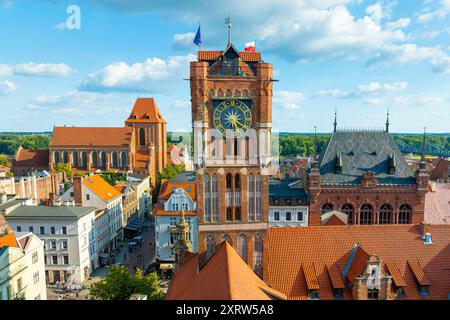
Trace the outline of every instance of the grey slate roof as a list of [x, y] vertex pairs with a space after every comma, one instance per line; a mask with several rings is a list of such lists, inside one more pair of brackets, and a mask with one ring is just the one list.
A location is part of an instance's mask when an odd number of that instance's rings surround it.
[[196, 181], [196, 172], [192, 171], [183, 171], [169, 181], [174, 182], [192, 182]]
[[[352, 185], [361, 183], [363, 173], [370, 171], [375, 173], [378, 184], [384, 184], [403, 185], [416, 184], [413, 172], [409, 169], [405, 160], [396, 143], [388, 132], [378, 131], [337, 131], [332, 134], [318, 161], [320, 170], [322, 184], [327, 184]], [[395, 173], [389, 174], [389, 156], [391, 155], [395, 157], [396, 168]], [[339, 153], [342, 161], [342, 172], [336, 174], [335, 165]]]
[[11, 218], [32, 218], [55, 219], [64, 219], [71, 218], [78, 219], [98, 209], [91, 207], [69, 206], [27, 206], [23, 205], [18, 207], [5, 216], [7, 220]]

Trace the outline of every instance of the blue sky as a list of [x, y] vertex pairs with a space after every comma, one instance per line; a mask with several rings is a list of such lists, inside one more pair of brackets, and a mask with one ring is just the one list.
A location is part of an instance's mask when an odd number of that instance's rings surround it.
[[[188, 76], [189, 61], [195, 58], [197, 47], [191, 42], [197, 27], [201, 22], [203, 49], [225, 49], [227, 37], [224, 19], [231, 14], [233, 43], [239, 49], [243, 49], [245, 43], [254, 40], [265, 61], [273, 63], [276, 80], [273, 101], [273, 128], [282, 131], [311, 132], [316, 125], [319, 132], [329, 132], [332, 128], [334, 108], [338, 110], [339, 126], [384, 126], [386, 110], [389, 106], [392, 132], [421, 132], [426, 125], [428, 132], [450, 132], [450, 0], [412, 0], [386, 1], [366, 0], [280, 1], [258, 0], [239, 1], [113, 0], [79, 1], [36, 0], [32, 1], [0, 0], [0, 131], [48, 131], [55, 125], [104, 126], [122, 126], [136, 97], [154, 96], [167, 121], [169, 130], [190, 130], [189, 82], [182, 80]], [[72, 4], [80, 6], [81, 30], [68, 30], [65, 22], [70, 15], [65, 10]]]

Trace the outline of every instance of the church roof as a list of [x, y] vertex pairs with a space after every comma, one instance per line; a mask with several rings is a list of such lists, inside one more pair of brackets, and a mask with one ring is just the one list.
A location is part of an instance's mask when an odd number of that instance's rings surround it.
[[[405, 287], [405, 299], [446, 299], [450, 289], [450, 273], [446, 271], [450, 263], [450, 225], [431, 225], [430, 231], [433, 244], [425, 244], [418, 225], [353, 225], [351, 226], [321, 226], [269, 228], [267, 232], [268, 250], [268, 267], [265, 271], [268, 285], [277, 290], [287, 295], [289, 299], [307, 299], [307, 281], [303, 266], [313, 264], [318, 281], [320, 299], [333, 299], [333, 289], [337, 285], [342, 284], [342, 279], [352, 280], [364, 270], [361, 266], [366, 264], [369, 254], [375, 254], [380, 257], [384, 271], [393, 276], [393, 285]], [[429, 296], [421, 296], [417, 284], [420, 280], [424, 283], [429, 283]], [[351, 289], [345, 288], [343, 293], [345, 299], [352, 299]], [[335, 270], [341, 271], [338, 275]]]
[[425, 200], [424, 219], [426, 223], [435, 224], [450, 224], [450, 183], [431, 183], [429, 192], [427, 192], [425, 196]]
[[122, 148], [127, 147], [131, 144], [132, 131], [132, 127], [55, 127], [53, 131], [53, 135], [51, 140], [50, 147], [54, 148], [81, 147], [120, 147]]
[[128, 118], [124, 123], [136, 123], [134, 122], [143, 123], [166, 123], [159, 110], [156, 103], [153, 98], [137, 98], [132, 110]]
[[36, 168], [41, 167], [48, 167], [49, 161], [49, 149], [33, 150], [19, 148], [16, 155], [14, 162], [14, 166], [32, 166]]
[[[336, 184], [351, 185], [360, 184], [364, 173], [369, 171], [374, 173], [377, 180], [378, 184], [406, 185], [415, 184], [415, 180], [413, 172], [409, 168], [403, 156], [395, 142], [388, 132], [378, 131], [337, 131], [332, 134], [324, 150], [319, 158], [320, 170], [322, 184]], [[395, 157], [395, 172], [389, 173], [390, 156]], [[338, 158], [343, 167], [338, 173], [336, 170], [336, 162]]]
[[214, 254], [200, 270], [198, 266], [198, 255], [193, 255], [186, 262], [175, 274], [170, 284], [166, 298], [169, 300], [261, 300], [286, 299], [285, 295], [273, 289], [260, 279], [227, 241], [224, 241], [218, 248]]

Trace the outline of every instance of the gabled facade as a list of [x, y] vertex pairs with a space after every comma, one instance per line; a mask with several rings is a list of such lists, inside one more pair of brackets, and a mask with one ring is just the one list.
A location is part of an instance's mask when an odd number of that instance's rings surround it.
[[157, 202], [154, 206], [153, 211], [153, 215], [155, 219], [156, 256], [163, 262], [175, 262], [175, 250], [174, 246], [176, 243], [178, 234], [177, 227], [181, 220], [181, 212], [184, 211], [185, 220], [189, 225], [189, 230], [188, 239], [192, 244], [192, 252], [196, 253], [198, 249], [198, 231], [195, 175], [193, 176], [183, 173], [169, 181], [163, 181], [161, 187]]
[[392, 137], [388, 131], [342, 131], [336, 130], [332, 134], [319, 159], [313, 162], [309, 174], [310, 214], [309, 225], [320, 225], [322, 214], [335, 210], [345, 213], [348, 217], [348, 224], [404, 224], [419, 223], [424, 220], [424, 213], [425, 195], [428, 189], [428, 174], [425, 168], [425, 158], [422, 159], [418, 170], [414, 173], [408, 166]]

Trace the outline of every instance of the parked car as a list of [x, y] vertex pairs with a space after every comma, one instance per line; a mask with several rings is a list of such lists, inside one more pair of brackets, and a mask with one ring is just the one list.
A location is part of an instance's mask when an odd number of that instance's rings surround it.
[[138, 244], [142, 244], [144, 239], [143, 238], [142, 236], [137, 236], [132, 239], [132, 240], [137, 242]]

